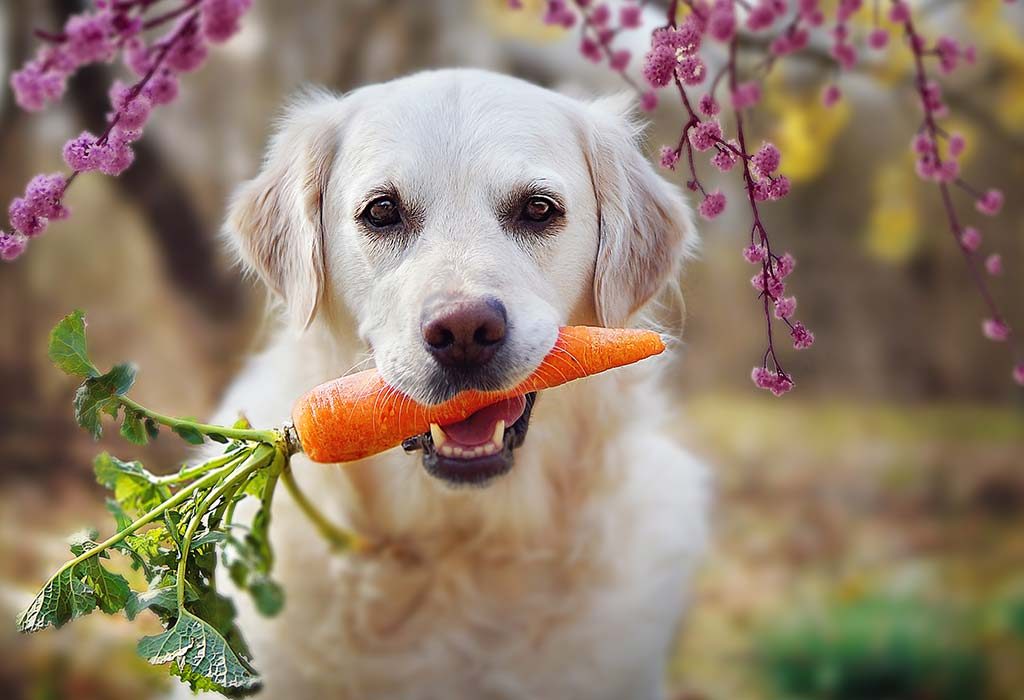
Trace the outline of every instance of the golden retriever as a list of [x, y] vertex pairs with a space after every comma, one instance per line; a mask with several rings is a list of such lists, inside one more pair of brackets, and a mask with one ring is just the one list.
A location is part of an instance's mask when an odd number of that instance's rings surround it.
[[[260, 173], [237, 191], [225, 228], [243, 263], [273, 291], [279, 323], [269, 347], [252, 359], [227, 394], [219, 418], [229, 420], [242, 410], [258, 426], [283, 423], [295, 398], [317, 383], [373, 362], [390, 384], [420, 402], [437, 402], [463, 389], [511, 387], [536, 368], [564, 324], [630, 325], [673, 280], [695, 239], [691, 211], [678, 190], [660, 177], [637, 148], [638, 130], [622, 97], [584, 102], [512, 78], [478, 70], [441, 70], [362, 88], [341, 97], [316, 91], [296, 99], [280, 122]], [[578, 699], [651, 700], [662, 697], [665, 664], [684, 607], [687, 581], [705, 546], [708, 491], [704, 467], [660, 432], [669, 412], [659, 384], [657, 360], [490, 407], [457, 425], [436, 427], [411, 442], [423, 448], [410, 455], [399, 448], [357, 463], [325, 467], [297, 459], [296, 477], [327, 515], [379, 545], [372, 554], [333, 554], [286, 495], [275, 502], [273, 537], [286, 603], [280, 616], [262, 619], [245, 596], [236, 596], [243, 628], [265, 680], [264, 697], [285, 699]]]

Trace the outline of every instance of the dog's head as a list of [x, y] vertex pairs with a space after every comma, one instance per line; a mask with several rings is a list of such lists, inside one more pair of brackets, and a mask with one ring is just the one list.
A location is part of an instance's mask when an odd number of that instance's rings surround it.
[[[388, 383], [420, 403], [438, 403], [465, 389], [497, 390], [512, 387], [535, 370], [554, 343], [559, 326], [569, 323], [622, 325], [672, 279], [693, 235], [690, 211], [678, 190], [659, 177], [637, 148], [636, 131], [620, 98], [586, 103], [508, 77], [477, 71], [438, 71], [361, 89], [343, 97], [320, 93], [304, 95], [288, 109], [271, 144], [261, 173], [239, 189], [228, 222], [241, 257], [274, 292], [296, 326], [325, 323], [340, 331], [354, 326], [373, 352], [376, 365]], [[533, 395], [491, 405], [461, 423], [438, 427], [407, 442], [424, 448], [424, 463], [431, 473], [451, 483], [485, 483], [511, 468], [513, 450], [524, 441]]]

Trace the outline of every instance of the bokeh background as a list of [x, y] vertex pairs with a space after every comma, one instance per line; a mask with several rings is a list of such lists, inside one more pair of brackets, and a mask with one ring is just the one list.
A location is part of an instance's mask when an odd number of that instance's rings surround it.
[[[670, 672], [674, 698], [716, 700], [807, 698], [1024, 699], [1024, 392], [1011, 383], [1006, 348], [985, 341], [979, 332], [980, 306], [941, 214], [935, 189], [915, 179], [908, 143], [920, 120], [909, 82], [909, 56], [898, 43], [841, 80], [847, 100], [827, 111], [818, 96], [834, 70], [823, 51], [785, 60], [773, 74], [752, 128], [779, 144], [795, 190], [786, 200], [764, 207], [771, 233], [797, 255], [801, 316], [818, 335], [813, 351], [784, 354], [799, 387], [782, 400], [763, 396], [747, 378], [761, 354], [761, 322], [739, 251], [750, 227], [743, 207], [735, 206], [713, 224], [703, 224], [703, 253], [684, 275], [688, 317], [672, 383], [680, 404], [679, 434], [716, 466], [715, 545]], [[34, 243], [25, 258], [0, 270], [0, 620], [12, 620], [47, 574], [66, 557], [65, 535], [89, 522], [103, 523], [102, 493], [91, 477], [91, 458], [103, 447], [158, 468], [184, 459], [185, 448], [169, 439], [141, 449], [118, 442], [98, 446], [74, 425], [70, 403], [74, 386], [45, 360], [46, 335], [57, 319], [75, 307], [87, 310], [93, 354], [110, 361], [133, 358], [141, 367], [137, 398], [168, 413], [204, 415], [258, 340], [264, 296], [228, 265], [216, 235], [231, 187], [254, 174], [272, 118], [287, 95], [307, 82], [342, 90], [430, 67], [477, 66], [512, 73], [544, 85], [598, 94], [621, 90], [617, 77], [577, 54], [577, 34], [542, 26], [537, 1], [512, 14], [501, 0], [257, 0], [242, 32], [185, 81], [182, 98], [156, 115], [131, 170], [118, 180], [90, 174], [77, 182], [68, 199], [75, 214]], [[997, 0], [913, 2], [928, 35], [946, 31], [978, 45], [979, 62], [944, 82], [955, 128], [968, 136], [967, 177], [1008, 194], [1002, 216], [981, 222], [987, 241], [1003, 253], [1007, 273], [996, 285], [1012, 325], [1024, 328], [1024, 7]], [[60, 631], [18, 638], [12, 624], [0, 624], [0, 696], [7, 698], [142, 698], [156, 694], [166, 681], [134, 656], [134, 639], [148, 626], [94, 615]], [[60, 145], [82, 129], [102, 127], [112, 67], [91, 69], [77, 76], [63, 105], [31, 119], [13, 105], [6, 77], [34, 48], [30, 28], [59, 26], [78, 0], [4, 0], [0, 7], [0, 195], [7, 202], [33, 174], [61, 169]], [[648, 150], [676, 140], [682, 114], [668, 99], [651, 117]], [[646, 38], [640, 31], [626, 44], [642, 55]], [[720, 186], [737, 193], [737, 180], [729, 177]]]

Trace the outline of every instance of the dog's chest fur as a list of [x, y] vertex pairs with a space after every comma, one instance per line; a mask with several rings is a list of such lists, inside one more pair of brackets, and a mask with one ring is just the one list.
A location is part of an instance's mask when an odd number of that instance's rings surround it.
[[[686, 580], [704, 546], [707, 491], [702, 467], [655, 431], [661, 409], [652, 386], [628, 371], [540, 395], [528, 437], [511, 474], [484, 490], [447, 491], [424, 473], [416, 458], [396, 452], [344, 468], [296, 462], [295, 471], [306, 491], [330, 517], [381, 543], [380, 550], [366, 555], [333, 554], [285, 493], [275, 505], [273, 535], [278, 560], [275, 571], [286, 591], [286, 605], [279, 618], [261, 619], [244, 596], [237, 596], [242, 626], [266, 682], [265, 697], [312, 698], [659, 698], [664, 665], [683, 607]], [[256, 360], [227, 398], [225, 406], [246, 409], [255, 424], [276, 424], [283, 418], [266, 407], [287, 406], [301, 390], [331, 374], [338, 365], [324, 358], [282, 364], [271, 356], [288, 350], [279, 346]]]

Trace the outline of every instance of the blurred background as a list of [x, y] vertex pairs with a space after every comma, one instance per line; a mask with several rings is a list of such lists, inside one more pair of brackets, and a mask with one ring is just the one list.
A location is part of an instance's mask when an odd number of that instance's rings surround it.
[[[771, 75], [752, 129], [779, 144], [794, 194], [763, 209], [772, 238], [793, 251], [800, 263], [791, 283], [818, 341], [811, 351], [782, 355], [799, 386], [782, 400], [765, 397], [748, 378], [762, 351], [762, 322], [739, 251], [750, 227], [745, 209], [736, 205], [703, 229], [703, 255], [685, 271], [686, 339], [671, 378], [680, 404], [679, 433], [713, 464], [719, 492], [714, 546], [670, 672], [673, 698], [711, 700], [806, 698], [1024, 699], [1024, 391], [1012, 384], [1006, 348], [986, 341], [979, 332], [981, 308], [940, 211], [937, 191], [915, 178], [908, 144], [921, 119], [910, 88], [909, 56], [897, 40], [888, 51], [841, 78], [846, 99], [833, 109], [821, 107], [820, 91], [835, 75], [824, 50], [784, 60]], [[65, 535], [87, 523], [104, 523], [101, 489], [92, 480], [91, 459], [102, 447], [157, 468], [183, 459], [184, 446], [168, 439], [140, 449], [116, 440], [98, 447], [72, 421], [72, 383], [45, 360], [46, 335], [57, 319], [76, 307], [87, 311], [92, 353], [106, 363], [130, 357], [141, 366], [135, 398], [166, 413], [203, 416], [259, 339], [264, 294], [229, 267], [216, 236], [230, 189], [255, 173], [271, 121], [287, 95], [307, 82], [344, 90], [430, 67], [475, 65], [514, 74], [544, 85], [598, 94], [622, 90], [618, 77], [578, 55], [578, 33], [542, 26], [539, 0], [514, 14], [503, 0], [306, 0], [301, 3], [257, 0], [242, 32], [184, 80], [181, 99], [156, 114], [131, 168], [123, 177], [83, 176], [68, 196], [74, 217], [53, 227], [16, 263], [0, 269], [0, 620], [12, 620], [52, 568], [66, 558]], [[968, 136], [967, 179], [1007, 192], [1003, 215], [979, 222], [966, 198], [959, 207], [1003, 256], [1007, 274], [995, 284], [1012, 326], [1024, 325], [1024, 8], [997, 0], [913, 2], [926, 35], [948, 32], [978, 45], [978, 63], [944, 80], [952, 128]], [[168, 682], [134, 656], [134, 641], [150, 622], [129, 623], [96, 614], [57, 632], [17, 638], [12, 624], [0, 624], [0, 698], [144, 698]], [[102, 128], [113, 67], [90, 68], [76, 77], [62, 105], [30, 118], [13, 105], [6, 77], [34, 51], [33, 27], [54, 28], [78, 8], [78, 0], [5, 0], [0, 6], [0, 196], [7, 202], [34, 173], [62, 170], [61, 145], [81, 130]], [[650, 118], [648, 152], [677, 139], [682, 114], [668, 98]], [[624, 40], [637, 71], [647, 38], [640, 30]], [[738, 181], [706, 170], [708, 180], [736, 194]]]

